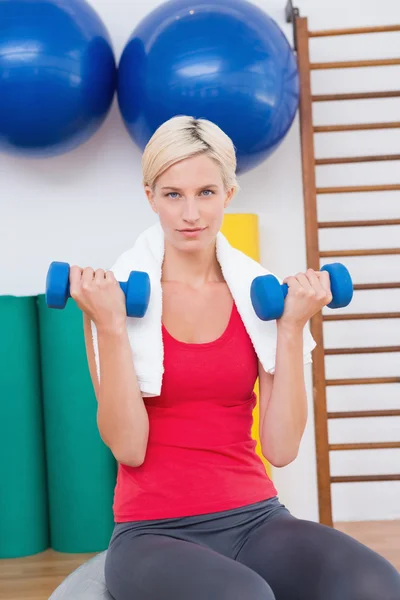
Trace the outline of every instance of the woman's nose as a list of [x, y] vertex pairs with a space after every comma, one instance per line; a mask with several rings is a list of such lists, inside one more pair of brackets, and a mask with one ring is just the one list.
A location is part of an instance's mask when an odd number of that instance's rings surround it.
[[194, 222], [198, 220], [199, 218], [199, 212], [197, 203], [196, 199], [189, 199], [191, 198], [185, 200], [183, 214], [183, 219], [187, 221]]

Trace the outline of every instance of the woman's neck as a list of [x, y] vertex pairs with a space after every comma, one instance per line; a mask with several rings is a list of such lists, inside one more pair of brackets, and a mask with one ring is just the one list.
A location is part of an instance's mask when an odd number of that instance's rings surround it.
[[172, 281], [182, 283], [194, 288], [199, 288], [207, 283], [218, 282], [224, 281], [221, 269], [216, 257], [216, 248], [215, 243], [201, 251], [197, 252], [184, 252], [177, 249], [166, 241], [164, 260], [162, 270], [162, 282], [167, 282]]

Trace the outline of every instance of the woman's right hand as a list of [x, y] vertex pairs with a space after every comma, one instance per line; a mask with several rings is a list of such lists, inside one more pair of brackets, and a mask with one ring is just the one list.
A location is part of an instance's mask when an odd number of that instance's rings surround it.
[[114, 275], [111, 271], [105, 271], [101, 269], [94, 270], [92, 267], [83, 268], [75, 265], [70, 268], [70, 295], [76, 302], [78, 306], [94, 323], [98, 329], [104, 328], [108, 330], [126, 324], [126, 302], [125, 295]]

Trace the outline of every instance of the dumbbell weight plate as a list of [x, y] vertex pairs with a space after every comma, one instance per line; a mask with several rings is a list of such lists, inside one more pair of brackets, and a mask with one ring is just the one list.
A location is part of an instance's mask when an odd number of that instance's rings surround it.
[[322, 267], [321, 271], [326, 270], [330, 276], [330, 282], [333, 299], [331, 303], [326, 306], [333, 309], [345, 307], [350, 303], [353, 297], [353, 284], [351, 276], [347, 268], [341, 263], [331, 263]]
[[146, 313], [149, 303], [151, 290], [150, 279], [147, 272], [137, 271], [132, 271], [127, 282], [120, 283], [121, 287], [125, 293], [126, 297], [126, 305], [127, 315], [137, 318], [142, 318]]
[[51, 308], [63, 309], [65, 306], [70, 294], [69, 277], [69, 271], [70, 267], [68, 263], [53, 261], [50, 265], [47, 275], [46, 282], [46, 289], [45, 298], [47, 306]]
[[274, 275], [269, 274], [269, 275], [258, 276], [252, 281], [250, 293], [253, 307], [258, 317], [263, 321], [279, 319], [282, 316], [284, 308], [284, 296], [280, 282]]

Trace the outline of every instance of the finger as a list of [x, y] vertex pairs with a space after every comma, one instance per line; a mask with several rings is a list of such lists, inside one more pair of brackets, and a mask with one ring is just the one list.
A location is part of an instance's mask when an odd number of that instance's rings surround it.
[[327, 272], [328, 278], [328, 282], [325, 275], [323, 273], [325, 272], [317, 272], [312, 269], [308, 269], [306, 274], [314, 291], [315, 296], [317, 300], [324, 303], [325, 305], [331, 303], [332, 297], [330, 290], [329, 275]]
[[326, 303], [329, 304], [332, 300], [332, 293], [329, 273], [326, 271], [322, 271], [317, 273], [320, 283], [325, 293], [326, 297]]
[[115, 286], [118, 283], [114, 274], [111, 270], [109, 270], [105, 272], [105, 280], [109, 282], [112, 282]]
[[283, 283], [288, 285], [288, 287], [294, 289], [298, 289], [302, 287], [298, 280], [297, 280], [295, 276], [288, 276], [290, 277], [286, 277], [283, 281]]
[[105, 277], [105, 273], [104, 269], [97, 269], [95, 272], [94, 277], [95, 281], [104, 281]]
[[115, 276], [113, 272], [114, 271], [109, 270], [105, 272], [105, 278], [108, 280], [116, 280]]
[[71, 297], [75, 299], [75, 298], [78, 293], [80, 289], [81, 284], [81, 280], [82, 268], [76, 265], [70, 267], [69, 273], [70, 293]]
[[328, 271], [324, 270], [324, 271], [317, 272], [316, 274], [322, 286], [327, 292], [331, 293], [331, 289], [330, 276]]
[[313, 288], [306, 274], [302, 273], [297, 273], [296, 278], [300, 285], [308, 292], [312, 292]]
[[70, 267], [69, 273], [69, 277], [71, 286], [75, 286], [79, 284], [81, 280], [81, 277], [83, 269], [76, 265], [74, 265]]
[[83, 269], [81, 278], [82, 282], [83, 283], [87, 283], [92, 281], [94, 276], [94, 269], [90, 267], [87, 267]]
[[326, 291], [323, 286], [321, 282], [317, 272], [312, 269], [308, 269], [306, 273], [306, 276], [311, 286], [316, 292], [318, 295], [325, 294]]

